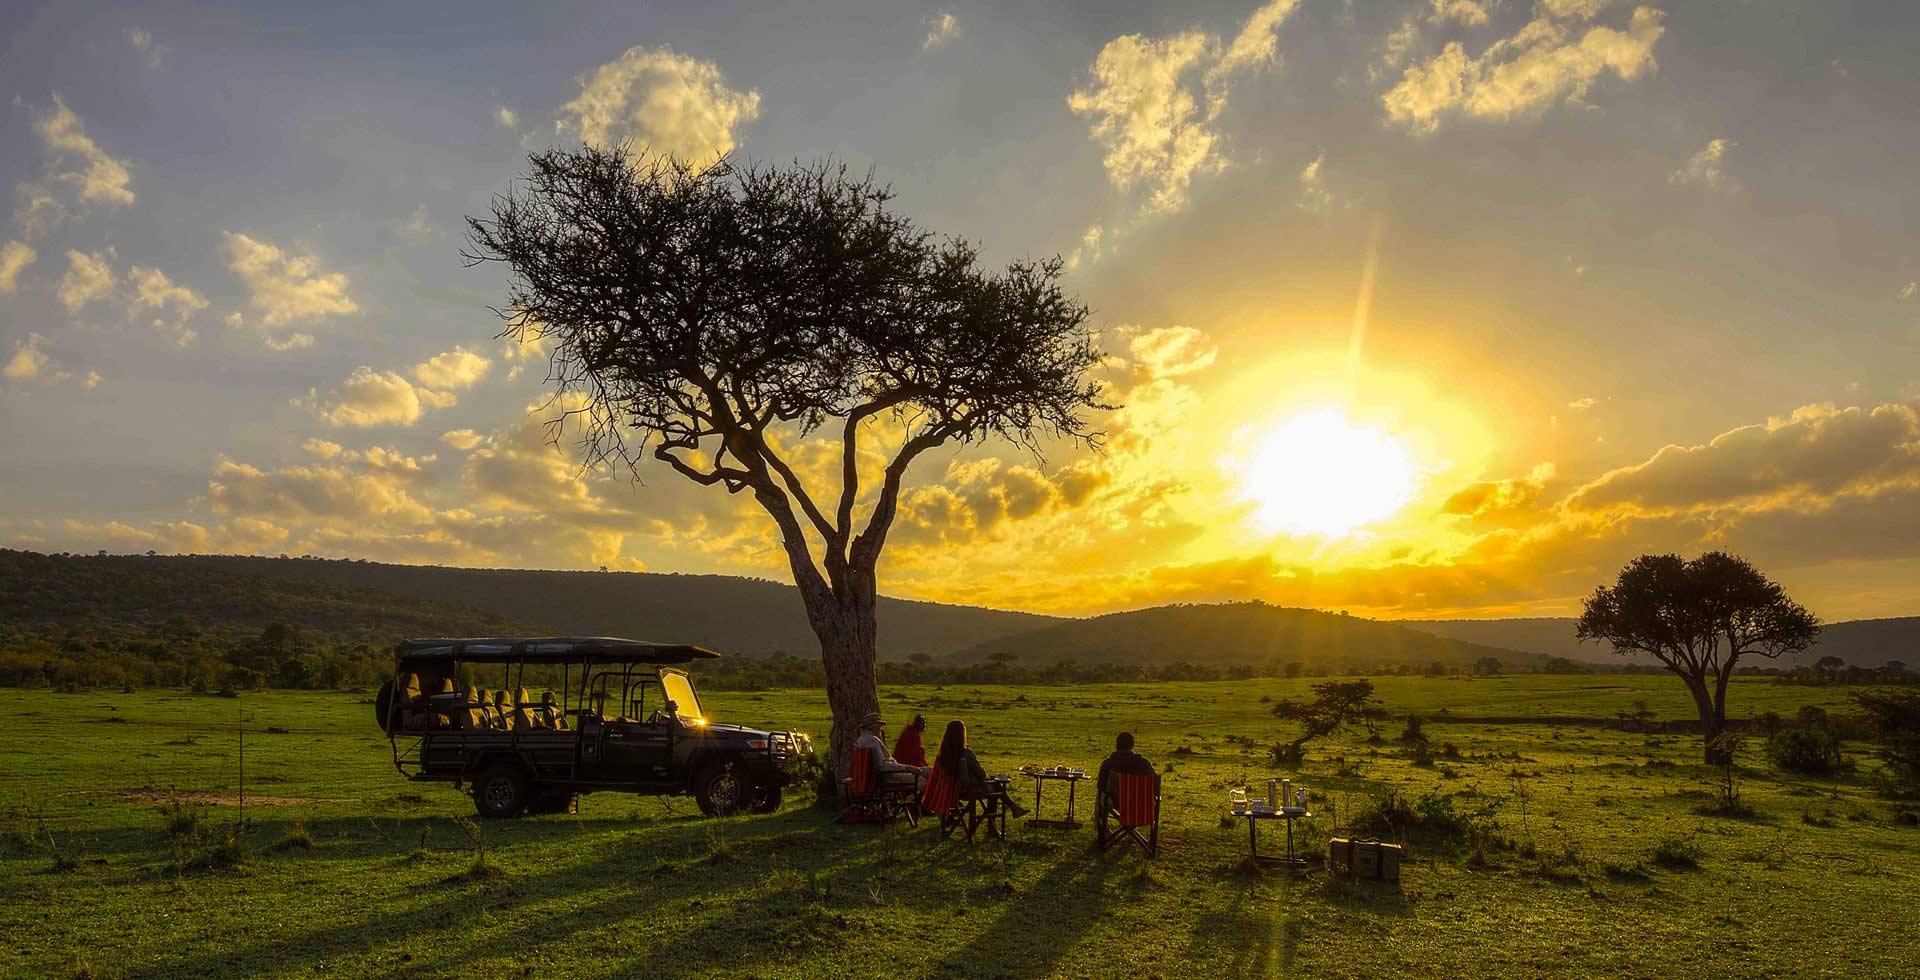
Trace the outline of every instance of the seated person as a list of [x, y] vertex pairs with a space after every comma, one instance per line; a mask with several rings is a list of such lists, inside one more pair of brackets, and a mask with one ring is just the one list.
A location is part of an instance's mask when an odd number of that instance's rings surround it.
[[1001, 785], [990, 781], [968, 744], [968, 737], [964, 723], [956, 719], [947, 724], [938, 752], [935, 763], [947, 778], [958, 784], [962, 799], [977, 799], [1007, 804], [1015, 818], [1023, 815], [1028, 811], [1009, 797]]
[[887, 751], [884, 740], [885, 726], [879, 712], [869, 712], [862, 721], [861, 734], [855, 743], [855, 750], [866, 750], [873, 753], [876, 776], [882, 786], [893, 785], [911, 789], [916, 798], [922, 793], [931, 770], [925, 766], [911, 766], [895, 760]]
[[894, 744], [892, 755], [895, 760], [905, 765], [921, 768], [928, 768], [929, 764], [925, 755], [922, 736], [927, 724], [924, 714], [917, 714], [909, 725], [904, 728]]
[[1102, 801], [1113, 794], [1112, 773], [1123, 773], [1151, 775], [1156, 771], [1148, 761], [1133, 751], [1135, 737], [1129, 732], [1121, 732], [1116, 739], [1115, 751], [1106, 758], [1099, 767], [1096, 786]]

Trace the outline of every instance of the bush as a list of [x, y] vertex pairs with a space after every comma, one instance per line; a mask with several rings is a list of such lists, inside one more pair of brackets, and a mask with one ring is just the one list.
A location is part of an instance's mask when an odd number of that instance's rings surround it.
[[1417, 839], [1427, 844], [1457, 848], [1481, 848], [1490, 843], [1497, 844], [1499, 825], [1494, 816], [1500, 806], [1500, 800], [1491, 800], [1469, 811], [1455, 808], [1456, 796], [1433, 790], [1412, 801], [1397, 791], [1390, 791], [1353, 817], [1351, 826], [1355, 833], [1371, 837]]
[[1696, 870], [1704, 857], [1704, 853], [1690, 835], [1673, 835], [1661, 839], [1655, 845], [1649, 857], [1651, 863], [1670, 870]]
[[1424, 722], [1421, 716], [1410, 714], [1407, 718], [1405, 726], [1400, 736], [1400, 741], [1411, 743], [1424, 743], [1427, 739], [1423, 729]]
[[810, 748], [807, 752], [796, 754], [789, 762], [789, 770], [796, 788], [809, 788], [814, 796], [812, 802], [814, 806], [831, 807], [838, 804], [839, 784], [832, 767], [823, 755]]
[[1779, 730], [1767, 741], [1767, 754], [1775, 766], [1783, 770], [1804, 774], [1821, 775], [1832, 774], [1841, 767], [1841, 758], [1838, 740], [1825, 728], [1797, 727]]

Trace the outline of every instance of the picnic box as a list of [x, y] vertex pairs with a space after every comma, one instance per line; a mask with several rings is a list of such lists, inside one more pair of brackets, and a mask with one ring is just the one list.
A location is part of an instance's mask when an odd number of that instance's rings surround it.
[[1400, 868], [1405, 851], [1401, 845], [1373, 840], [1356, 840], [1344, 838], [1333, 838], [1329, 840], [1327, 866], [1330, 873], [1341, 876], [1350, 875], [1361, 878], [1396, 882], [1400, 881]]

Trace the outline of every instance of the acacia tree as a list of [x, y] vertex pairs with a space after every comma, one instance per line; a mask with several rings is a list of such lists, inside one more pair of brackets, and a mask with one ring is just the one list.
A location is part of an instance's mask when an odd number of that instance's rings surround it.
[[1292, 698], [1283, 699], [1273, 704], [1272, 713], [1280, 718], [1301, 723], [1301, 733], [1292, 742], [1276, 746], [1273, 755], [1276, 762], [1285, 765], [1298, 765], [1303, 757], [1305, 743], [1314, 738], [1335, 734], [1354, 724], [1364, 724], [1372, 731], [1376, 722], [1387, 715], [1385, 708], [1374, 696], [1374, 686], [1368, 678], [1351, 681], [1331, 681], [1314, 684], [1311, 689], [1315, 699], [1305, 702]]
[[[1089, 310], [1060, 289], [1058, 258], [985, 271], [970, 243], [933, 237], [890, 209], [891, 191], [834, 165], [742, 166], [724, 158], [704, 168], [620, 148], [587, 147], [536, 152], [520, 187], [494, 200], [490, 219], [469, 219], [468, 263], [503, 262], [511, 269], [502, 336], [550, 344], [556, 412], [552, 433], [576, 424], [589, 465], [624, 464], [636, 476], [648, 456], [695, 483], [750, 495], [772, 519], [820, 649], [832, 714], [835, 765], [844, 773], [860, 717], [876, 708], [876, 567], [898, 509], [902, 483], [913, 461], [936, 446], [1002, 438], [1035, 452], [1044, 437], [1098, 445], [1084, 412], [1105, 407], [1087, 374], [1102, 358], [1085, 326]], [[823, 430], [840, 441], [834, 477], [809, 488], [789, 447]], [[862, 444], [898, 439], [874, 487], [861, 483]]]
[[1726, 691], [1738, 661], [1747, 656], [1773, 658], [1807, 649], [1819, 635], [1817, 617], [1788, 597], [1782, 588], [1740, 557], [1713, 551], [1688, 562], [1676, 555], [1644, 555], [1627, 564], [1613, 586], [1600, 586], [1587, 600], [1575, 630], [1578, 639], [1610, 642], [1618, 654], [1647, 653], [1684, 682], [1695, 702], [1706, 744], [1705, 761], [1712, 765], [1726, 761], [1715, 743], [1726, 727]]

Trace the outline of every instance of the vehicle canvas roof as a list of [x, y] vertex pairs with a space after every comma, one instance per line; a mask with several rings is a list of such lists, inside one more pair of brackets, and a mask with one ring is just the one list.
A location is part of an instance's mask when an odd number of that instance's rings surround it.
[[613, 637], [497, 637], [493, 638], [421, 638], [402, 641], [395, 652], [398, 659], [457, 659], [469, 662], [575, 662], [586, 659], [655, 664], [682, 664], [697, 660], [719, 658], [718, 653], [696, 646], [680, 644], [664, 644]]

